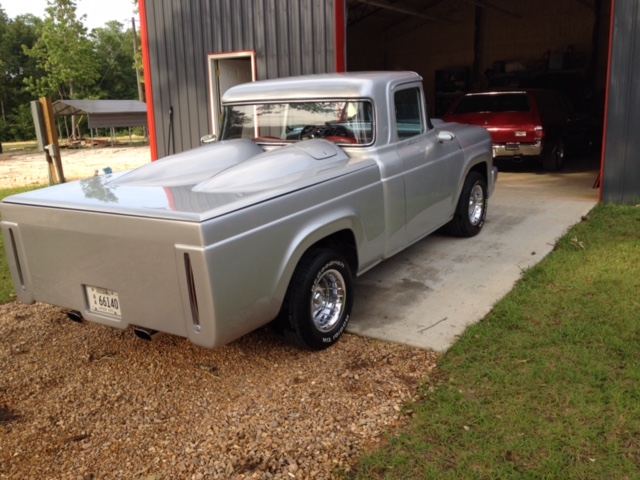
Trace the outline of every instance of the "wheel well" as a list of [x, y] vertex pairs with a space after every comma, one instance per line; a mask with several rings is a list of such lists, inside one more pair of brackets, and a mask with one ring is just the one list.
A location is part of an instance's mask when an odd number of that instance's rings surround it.
[[320, 240], [311, 246], [310, 248], [330, 248], [339, 252], [343, 255], [349, 264], [350, 268], [354, 275], [358, 270], [358, 258], [355, 237], [352, 231], [348, 230], [341, 230], [330, 235]]
[[483, 176], [484, 180], [488, 183], [488, 166], [487, 164], [483, 162], [475, 165], [471, 168], [469, 173], [474, 171], [479, 173], [479, 174]]

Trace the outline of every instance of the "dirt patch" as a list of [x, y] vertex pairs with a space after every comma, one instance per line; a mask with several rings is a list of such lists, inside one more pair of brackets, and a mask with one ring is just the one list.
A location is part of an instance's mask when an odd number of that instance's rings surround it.
[[[147, 146], [133, 147], [117, 145], [113, 147], [105, 147], [70, 149], [61, 149], [61, 155], [64, 175], [67, 180], [75, 180], [87, 178], [104, 173], [104, 168], [109, 168], [114, 172], [130, 170], [151, 162], [150, 148]], [[49, 184], [49, 171], [44, 152], [15, 154], [7, 153], [0, 155], [0, 188], [8, 188]]]

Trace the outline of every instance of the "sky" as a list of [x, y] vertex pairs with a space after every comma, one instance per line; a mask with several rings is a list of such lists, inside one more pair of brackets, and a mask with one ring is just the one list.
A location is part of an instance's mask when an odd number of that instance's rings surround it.
[[[84, 23], [89, 31], [98, 27], [103, 27], [108, 21], [115, 20], [123, 23], [127, 29], [131, 24], [131, 18], [135, 17], [137, 26], [139, 23], [139, 16], [134, 12], [136, 8], [132, 0], [76, 0], [77, 12], [78, 18], [85, 13], [87, 16]], [[47, 6], [47, 0], [0, 0], [0, 5], [4, 10], [8, 17], [12, 19], [19, 15], [29, 13], [44, 19], [45, 9]]]

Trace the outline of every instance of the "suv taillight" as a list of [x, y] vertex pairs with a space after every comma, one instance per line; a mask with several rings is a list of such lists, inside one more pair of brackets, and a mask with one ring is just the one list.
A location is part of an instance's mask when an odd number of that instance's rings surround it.
[[542, 126], [535, 126], [534, 129], [534, 139], [536, 140], [540, 140], [544, 139], [544, 130]]

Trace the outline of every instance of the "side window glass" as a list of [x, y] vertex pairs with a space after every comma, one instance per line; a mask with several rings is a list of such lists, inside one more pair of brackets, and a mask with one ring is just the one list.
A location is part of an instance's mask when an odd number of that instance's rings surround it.
[[412, 137], [420, 134], [424, 132], [424, 121], [421, 103], [421, 97], [419, 87], [397, 91], [394, 96], [397, 137], [401, 139]]

